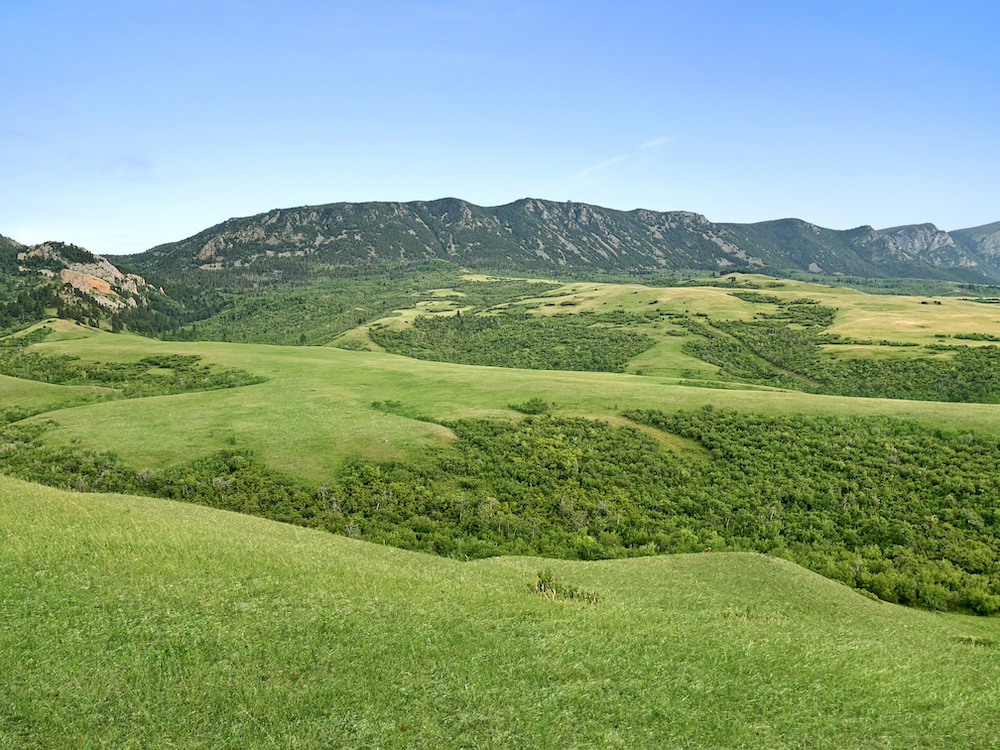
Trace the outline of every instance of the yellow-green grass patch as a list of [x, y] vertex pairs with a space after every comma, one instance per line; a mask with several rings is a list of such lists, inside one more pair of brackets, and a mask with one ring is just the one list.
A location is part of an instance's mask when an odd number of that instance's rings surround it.
[[[921, 344], [941, 343], [935, 334], [980, 333], [1000, 336], [1000, 312], [991, 306], [955, 298], [939, 298], [926, 304], [927, 298], [888, 296], [864, 295], [852, 298], [850, 306], [841, 306], [834, 324], [828, 332], [864, 339], [908, 341]], [[973, 341], [962, 341], [963, 345], [980, 343]]]

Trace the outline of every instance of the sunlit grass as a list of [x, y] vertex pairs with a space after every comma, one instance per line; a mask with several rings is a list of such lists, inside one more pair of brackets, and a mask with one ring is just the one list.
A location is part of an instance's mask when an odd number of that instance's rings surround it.
[[[243, 388], [90, 405], [43, 415], [59, 424], [46, 434], [53, 443], [114, 451], [138, 468], [160, 467], [235, 446], [252, 449], [264, 462], [316, 482], [326, 481], [346, 457], [384, 459], [402, 456], [415, 447], [449, 439], [450, 432], [439, 425], [373, 410], [372, 401], [402, 401], [408, 414], [442, 420], [473, 416], [518, 417], [508, 406], [534, 396], [555, 404], [557, 414], [608, 418], [627, 408], [692, 409], [706, 405], [772, 414], [885, 415], [909, 418], [949, 429], [1000, 431], [1000, 406], [849, 398], [764, 389], [723, 390], [678, 385], [679, 377], [505, 369], [422, 361], [382, 353], [345, 351], [327, 347], [294, 347], [204, 342], [161, 342], [126, 334], [94, 333], [88, 338], [42, 344], [44, 351], [76, 354], [85, 359], [135, 361], [152, 353], [196, 354], [211, 362], [268, 377], [268, 382]], [[696, 370], [700, 361], [678, 354]]]
[[[691, 381], [712, 386], [718, 369], [681, 351], [688, 336], [669, 335], [679, 328], [664, 317], [638, 327], [659, 342], [628, 363], [626, 374], [515, 370], [419, 361], [378, 352], [362, 328], [344, 335], [375, 352], [342, 351], [331, 347], [290, 347], [204, 342], [163, 342], [127, 334], [100, 333], [63, 320], [55, 324], [58, 332], [38, 348], [46, 352], [72, 354], [86, 361], [133, 361], [159, 353], [195, 354], [210, 362], [268, 377], [268, 382], [246, 388], [92, 405], [45, 415], [59, 423], [45, 437], [52, 443], [115, 451], [138, 468], [162, 467], [231, 447], [252, 449], [264, 462], [315, 482], [327, 481], [346, 458], [392, 459], [425, 445], [451, 439], [447, 428], [407, 417], [422, 416], [442, 420], [474, 416], [518, 417], [508, 406], [535, 396], [555, 405], [556, 413], [609, 419], [625, 408], [692, 409], [706, 405], [772, 414], [885, 415], [910, 418], [947, 429], [1000, 431], [1000, 406], [820, 396], [751, 386], [689, 387]], [[809, 297], [838, 309], [834, 331], [850, 337], [940, 343], [937, 333], [1000, 331], [999, 312], [992, 306], [943, 297], [940, 305], [920, 303], [922, 298], [867, 295], [854, 290], [744, 276], [758, 282], [763, 292], [784, 298]], [[743, 301], [724, 287], [651, 288], [635, 284], [578, 283], [566, 284], [527, 304], [533, 314], [621, 310], [642, 315], [654, 310], [708, 314], [715, 318], [747, 319], [774, 306]], [[44, 406], [76, 399], [85, 391], [0, 377], [0, 405]], [[878, 357], [947, 356], [923, 348], [852, 345], [825, 347], [840, 357]], [[402, 326], [419, 311], [461, 302], [452, 290], [442, 288], [414, 298], [413, 308], [385, 321]], [[401, 401], [400, 417], [372, 409], [372, 401]], [[558, 305], [569, 298], [580, 305]]]
[[[1000, 691], [1000, 620], [925, 613], [877, 602], [781, 560], [746, 554], [700, 554], [589, 563], [519, 558], [460, 563], [190, 505], [118, 496], [69, 494], [0, 477], [0, 748], [159, 747], [211, 748], [446, 747], [796, 747], [829, 748], [990, 747], [997, 735]], [[553, 601], [530, 591], [540, 567], [550, 568], [559, 581], [598, 594], [598, 604]]]

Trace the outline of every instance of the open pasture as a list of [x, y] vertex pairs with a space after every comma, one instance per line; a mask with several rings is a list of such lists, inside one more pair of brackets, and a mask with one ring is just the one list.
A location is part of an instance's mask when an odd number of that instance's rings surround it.
[[[685, 343], [695, 339], [673, 315], [704, 316], [714, 321], [751, 321], [780, 312], [778, 305], [736, 297], [752, 286], [760, 294], [783, 301], [812, 300], [836, 311], [835, 321], [824, 333], [871, 344], [823, 345], [824, 352], [840, 360], [851, 359], [932, 357], [950, 360], [950, 354], [927, 348], [951, 342], [953, 336], [981, 335], [980, 339], [962, 338], [959, 343], [973, 346], [991, 343], [993, 337], [1000, 338], [1000, 314], [995, 307], [955, 297], [934, 297], [871, 295], [853, 289], [752, 275], [734, 274], [715, 280], [713, 286], [652, 287], [639, 284], [573, 282], [548, 288], [539, 296], [526, 296], [496, 305], [481, 314], [494, 315], [501, 311], [526, 312], [533, 316], [622, 314], [622, 320], [613, 326], [650, 337], [657, 343], [625, 365], [625, 372], [657, 377], [712, 380], [717, 367], [683, 352]], [[368, 335], [370, 325], [396, 331], [410, 327], [418, 316], [454, 316], [464, 302], [452, 289], [435, 289], [414, 293], [412, 306], [395, 310], [392, 315], [344, 333], [335, 345], [381, 351]], [[490, 277], [463, 276], [465, 281], [487, 282]], [[475, 309], [464, 305], [461, 314], [475, 313]], [[906, 346], [886, 346], [886, 341]]]
[[[88, 361], [136, 361], [151, 354], [194, 354], [211, 363], [243, 369], [268, 378], [266, 383], [234, 389], [94, 404], [45, 414], [34, 419], [54, 419], [59, 425], [45, 434], [52, 443], [113, 451], [136, 467], [160, 467], [235, 446], [252, 449], [266, 463], [313, 481], [325, 481], [347, 457], [382, 459], [397, 457], [417, 446], [448, 439], [449, 430], [414, 417], [427, 416], [437, 420], [476, 416], [519, 416], [507, 407], [535, 396], [555, 405], [559, 415], [607, 418], [626, 408], [695, 409], [710, 403], [723, 408], [772, 414], [881, 415], [909, 418], [942, 428], [995, 432], [1000, 430], [1000, 406], [824, 396], [762, 388], [721, 389], [681, 385], [676, 378], [639, 377], [628, 374], [518, 370], [422, 361], [382, 353], [347, 351], [325, 347], [294, 347], [202, 342], [164, 342], [131, 335], [91, 332], [88, 337], [41, 343], [42, 352], [74, 354]], [[24, 381], [0, 380], [0, 401], [13, 403]], [[373, 401], [399, 401], [403, 408], [390, 415], [372, 408]], [[38, 389], [53, 394], [53, 402], [63, 402], [72, 391], [59, 385]], [[678, 354], [696, 365], [700, 361]]]
[[100, 387], [82, 386], [61, 386], [0, 375], [0, 407], [17, 406], [28, 409], [44, 408], [54, 404], [85, 400], [108, 390]]
[[[996, 746], [1000, 694], [1000, 620], [920, 612], [869, 599], [785, 561], [751, 554], [695, 554], [590, 563], [502, 557], [469, 564], [195, 506], [126, 496], [67, 493], [0, 477], [0, 670], [0, 746], [5, 749], [91, 747], [206, 748], [432, 747], [939, 748]], [[597, 596], [596, 604], [532, 592], [541, 568], [550, 569], [556, 581]]]

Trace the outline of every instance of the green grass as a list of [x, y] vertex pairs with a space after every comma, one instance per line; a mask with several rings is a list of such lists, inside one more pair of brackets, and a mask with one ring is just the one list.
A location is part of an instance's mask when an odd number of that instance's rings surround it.
[[[590, 563], [514, 558], [465, 563], [411, 553], [196, 506], [118, 496], [70, 494], [0, 477], [0, 748], [626, 747], [897, 748], [997, 747], [1000, 690], [1000, 620], [926, 613], [877, 602], [781, 560], [746, 554], [701, 554]], [[530, 590], [543, 566], [564, 584], [598, 594], [598, 604], [551, 600]]]
[[[448, 429], [398, 414], [446, 419], [474, 416], [519, 416], [507, 406], [535, 396], [557, 404], [556, 414], [608, 418], [627, 408], [694, 409], [706, 404], [768, 414], [810, 413], [831, 415], [874, 414], [903, 417], [950, 429], [1000, 432], [1000, 406], [835, 397], [765, 389], [724, 390], [678, 385], [679, 380], [620, 374], [517, 370], [421, 361], [381, 353], [345, 351], [327, 347], [284, 347], [206, 342], [162, 342], [131, 335], [94, 332], [89, 337], [46, 343], [39, 347], [45, 352], [75, 354], [88, 361], [135, 361], [152, 354], [172, 353], [201, 355], [205, 362], [240, 368], [270, 379], [265, 383], [236, 389], [94, 404], [35, 417], [59, 422], [46, 438], [56, 444], [111, 450], [139, 468], [161, 467], [237, 445], [254, 450], [265, 463], [313, 481], [326, 481], [346, 457], [385, 459], [403, 455], [414, 446], [450, 439]], [[370, 408], [373, 401], [399, 400], [407, 410], [390, 415]], [[0, 390], [2, 404], [18, 402], [16, 396]]]
[[[880, 748], [1000, 746], [1000, 620], [928, 613], [877, 602], [778, 558], [721, 552], [587, 563], [514, 557], [462, 563], [195, 506], [151, 499], [68, 493], [0, 478], [0, 749], [82, 747], [479, 747]], [[227, 448], [251, 448], [265, 463], [314, 482], [328, 481], [346, 458], [387, 459], [453, 437], [448, 429], [420, 418], [521, 417], [508, 406], [542, 398], [557, 416], [594, 416], [621, 425], [623, 409], [697, 409], [704, 405], [768, 414], [889, 415], [953, 430], [1000, 433], [1000, 406], [837, 397], [742, 386], [727, 390], [682, 385], [694, 376], [710, 387], [717, 368], [683, 354], [669, 321], [639, 326], [661, 342], [628, 364], [646, 375], [512, 370], [419, 361], [378, 352], [202, 342], [165, 342], [64, 324], [39, 350], [80, 356], [83, 361], [136, 361], [154, 354], [189, 354], [270, 379], [249, 387], [62, 408], [32, 419], [58, 422], [45, 436], [51, 443], [116, 452], [137, 468], [173, 465]], [[935, 334], [1000, 333], [995, 307], [942, 297], [939, 304], [751, 276], [778, 297], [812, 297], [841, 311], [831, 332], [854, 337], [941, 344]], [[576, 283], [524, 302], [538, 315], [589, 310], [701, 312], [718, 319], [745, 320], [773, 306], [744, 302], [721, 288], [650, 288], [637, 285]], [[0, 378], [0, 408], [44, 409], [79, 402], [95, 390]], [[597, 604], [548, 598], [530, 591], [544, 567], [566, 588], [596, 594]], [[431, 289], [392, 322], [464, 303], [452, 289]], [[926, 349], [830, 346], [841, 356], [917, 356]], [[708, 461], [710, 454], [697, 442], [653, 431], [672, 450]], [[361, 327], [346, 337], [367, 344]]]
[[276, 347], [212, 343], [156, 342], [126, 335], [96, 334], [90, 339], [46, 345], [48, 351], [75, 352], [84, 357], [133, 360], [150, 353], [202, 354], [208, 362], [240, 367], [269, 378], [269, 382], [245, 388], [93, 405], [52, 415], [61, 424], [53, 439], [76, 440], [89, 447], [104, 446], [141, 465], [162, 465], [223, 447], [231, 437], [256, 450], [266, 461], [311, 478], [319, 478], [345, 456], [390, 457], [412, 442], [446, 437], [441, 427], [371, 411], [371, 401], [396, 399], [436, 418], [512, 414], [506, 407], [530, 395], [557, 402], [561, 413], [607, 417], [623, 408], [696, 408], [706, 403], [776, 414], [806, 412], [830, 414], [877, 413], [904, 416], [948, 427], [997, 431], [997, 406], [849, 399], [776, 391], [725, 391], [685, 387], [651, 378], [612, 374], [509, 370], [417, 361], [389, 355], [311, 347]]
[[[754, 275], [735, 275], [738, 279], [760, 285], [762, 293], [786, 300], [809, 298], [838, 310], [837, 321], [827, 332], [860, 339], [889, 340], [920, 345], [900, 350], [879, 346], [859, 356], [923, 358], [933, 353], [920, 347], [944, 342], [937, 336], [974, 333], [1000, 335], [1000, 317], [981, 304], [953, 297], [936, 298], [908, 296], [871, 295], [849, 288], [839, 288]], [[776, 312], [774, 304], [754, 304], [732, 296], [737, 287], [651, 287], [635, 284], [582, 283], [578, 281], [547, 290], [544, 295], [506, 303], [501, 307], [526, 308], [539, 317], [570, 312], [603, 313], [617, 311], [640, 316], [659, 310], [675, 313], [705, 313], [715, 320], [750, 321], [758, 314]], [[665, 320], [629, 326], [657, 340], [657, 345], [636, 357], [629, 364], [625, 371], [657, 377], [713, 379], [717, 367], [682, 354], [681, 347], [690, 337], [670, 336], [669, 331], [684, 331], [678, 326]], [[454, 299], [442, 306], [441, 294], [452, 290], [431, 290], [417, 296], [412, 307], [394, 311], [394, 315], [371, 323], [398, 330], [409, 326], [418, 315], [451, 315], [462, 302]], [[382, 349], [369, 341], [367, 324], [344, 335], [340, 341], [357, 341], [373, 351]], [[826, 347], [840, 359], [859, 355], [849, 346]], [[964, 340], [961, 344], [988, 344]], [[469, 307], [462, 307], [462, 314], [469, 314]]]
[[87, 399], [97, 394], [108, 392], [110, 389], [94, 386], [63, 386], [27, 380], [0, 375], [0, 406], [10, 406], [15, 405], [27, 408], [43, 408], [58, 404]]

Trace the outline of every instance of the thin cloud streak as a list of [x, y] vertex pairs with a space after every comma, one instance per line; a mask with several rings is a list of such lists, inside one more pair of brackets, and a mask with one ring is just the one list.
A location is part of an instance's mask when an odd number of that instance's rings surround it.
[[641, 144], [634, 153], [618, 156], [613, 158], [586, 168], [575, 174], [562, 180], [561, 182], [568, 182], [580, 179], [596, 171], [601, 170], [613, 165], [629, 159], [636, 155], [644, 149], [652, 148], [660, 146], [675, 140], [675, 136], [668, 136], [664, 135]]
[[650, 148], [660, 146], [672, 141], [675, 140], [675, 136], [662, 136], [641, 144], [640, 149]]
[[631, 158], [631, 155], [622, 155], [589, 167], [565, 179], [567, 181], [576, 180], [594, 172]]

